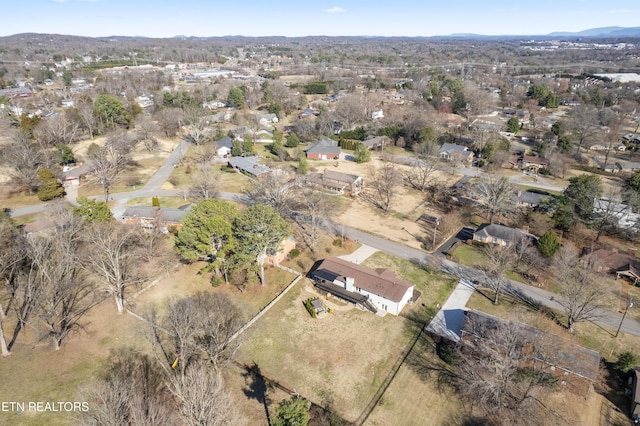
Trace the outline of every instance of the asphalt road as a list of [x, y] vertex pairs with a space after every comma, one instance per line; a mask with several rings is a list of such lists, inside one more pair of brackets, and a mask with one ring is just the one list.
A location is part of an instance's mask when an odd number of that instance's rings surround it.
[[[476, 269], [459, 264], [445, 258], [438, 254], [434, 255], [384, 239], [353, 228], [334, 224], [324, 226], [329, 230], [339, 235], [343, 232], [345, 236], [349, 238], [395, 256], [409, 260], [413, 262], [437, 266], [441, 271], [458, 277], [471, 282], [482, 280], [482, 273]], [[564, 307], [557, 301], [561, 298], [558, 295], [539, 288], [511, 280], [506, 286], [504, 291], [520, 298], [525, 303], [540, 305], [556, 310], [562, 311]], [[597, 317], [592, 322], [609, 328], [613, 335], [622, 321], [622, 313], [603, 311], [597, 311]], [[622, 325], [621, 331], [640, 337], [640, 321], [634, 319], [627, 316]]]
[[[439, 254], [433, 255], [356, 229], [326, 221], [323, 227], [327, 230], [346, 237], [392, 255], [421, 264], [427, 264], [433, 267], [437, 266], [441, 271], [454, 275], [471, 282], [482, 280], [482, 273], [475, 269], [458, 264], [447, 259]], [[169, 178], [173, 170], [174, 164], [178, 163], [189, 147], [189, 142], [182, 141], [161, 167], [150, 179], [144, 187], [136, 191], [110, 194], [118, 206], [126, 205], [126, 201], [131, 198], [157, 196], [182, 196], [182, 190], [160, 190], [161, 185]], [[556, 310], [562, 310], [562, 306], [558, 301], [558, 296], [545, 290], [514, 281], [510, 281], [504, 290], [519, 297], [525, 302], [543, 305]], [[623, 317], [621, 313], [601, 311], [593, 322], [614, 330], [620, 325]], [[638, 336], [640, 336], [640, 321], [626, 317], [620, 331]], [[11, 214], [13, 217], [40, 212], [46, 208], [46, 203], [12, 210]], [[233, 193], [221, 193], [219, 198], [235, 201], [244, 202], [244, 195]], [[463, 168], [455, 171], [463, 174], [476, 176], [482, 172], [475, 168]], [[552, 189], [549, 187], [541, 187], [541, 189]], [[454, 237], [463, 236], [459, 233]], [[118, 217], [114, 211], [114, 217]]]

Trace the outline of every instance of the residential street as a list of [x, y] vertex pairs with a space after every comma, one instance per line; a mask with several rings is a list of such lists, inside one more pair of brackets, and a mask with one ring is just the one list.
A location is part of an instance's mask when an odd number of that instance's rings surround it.
[[[472, 283], [482, 278], [480, 272], [472, 268], [461, 265], [444, 258], [440, 253], [449, 242], [454, 243], [456, 238], [463, 237], [460, 233], [444, 244], [434, 255], [346, 226], [334, 224], [326, 220], [323, 226], [326, 230], [349, 238], [383, 252], [418, 263], [425, 263], [431, 265], [438, 265], [441, 271], [457, 276], [466, 281]], [[174, 166], [186, 152], [190, 143], [182, 140], [160, 169], [152, 176], [144, 187], [138, 190], [134, 191], [111, 194], [111, 198], [116, 201], [116, 205], [111, 209], [115, 218], [120, 218], [126, 207], [127, 201], [132, 198], [159, 196], [182, 196], [183, 190], [161, 190], [161, 186], [170, 176]], [[558, 310], [563, 309], [557, 300], [558, 296], [539, 288], [516, 282], [512, 280], [504, 290], [532, 303], [537, 303]], [[602, 311], [596, 323], [616, 330], [622, 318], [620, 313]], [[12, 210], [11, 215], [14, 217], [41, 212], [46, 208], [47, 204], [40, 204]], [[621, 331], [627, 333], [640, 336], [640, 321], [627, 317], [624, 321]], [[234, 201], [243, 202], [245, 197], [241, 194], [222, 192], [218, 198]], [[474, 176], [483, 173], [476, 168], [464, 168], [455, 171]], [[563, 188], [542, 184], [538, 188], [553, 190], [563, 190]], [[101, 199], [100, 195], [91, 198]], [[464, 228], [461, 232], [468, 233]], [[537, 186], [531, 184], [525, 183], [530, 186]]]

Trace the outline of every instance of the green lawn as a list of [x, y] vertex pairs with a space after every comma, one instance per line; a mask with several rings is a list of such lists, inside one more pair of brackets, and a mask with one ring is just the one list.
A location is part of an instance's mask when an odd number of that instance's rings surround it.
[[362, 263], [365, 266], [373, 269], [382, 267], [391, 269], [397, 273], [400, 277], [409, 282], [413, 283], [422, 294], [419, 303], [423, 303], [427, 306], [435, 306], [438, 304], [443, 304], [457, 283], [459, 279], [437, 272], [431, 272], [407, 260], [392, 256], [383, 252], [376, 252]]
[[[177, 208], [189, 203], [189, 201], [185, 201], [183, 197], [158, 197], [161, 207], [168, 208]], [[152, 197], [139, 197], [135, 198], [132, 198], [127, 202], [127, 206], [152, 206]]]
[[488, 262], [485, 256], [482, 252], [478, 247], [471, 244], [458, 244], [454, 250], [451, 254], [457, 262], [467, 266], [486, 266]]

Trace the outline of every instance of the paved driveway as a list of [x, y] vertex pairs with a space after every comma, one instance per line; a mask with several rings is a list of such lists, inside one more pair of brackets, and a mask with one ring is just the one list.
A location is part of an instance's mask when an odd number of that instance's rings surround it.
[[469, 227], [462, 227], [457, 234], [450, 238], [441, 245], [434, 253], [446, 255], [454, 244], [459, 241], [465, 241], [473, 238], [473, 234], [476, 229]]
[[461, 279], [459, 283], [449, 297], [442, 307], [435, 316], [425, 330], [446, 338], [451, 341], [459, 341], [461, 337], [461, 330], [464, 319], [464, 312], [466, 309], [466, 303], [475, 291], [475, 285], [466, 280]]

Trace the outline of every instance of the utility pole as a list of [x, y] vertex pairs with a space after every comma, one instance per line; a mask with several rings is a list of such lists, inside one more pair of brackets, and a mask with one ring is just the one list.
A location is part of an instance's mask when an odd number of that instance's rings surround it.
[[633, 303], [631, 299], [630, 299], [626, 307], [624, 312], [617, 330], [615, 336], [617, 338], [621, 328], [624, 320], [630, 308], [633, 307]]

